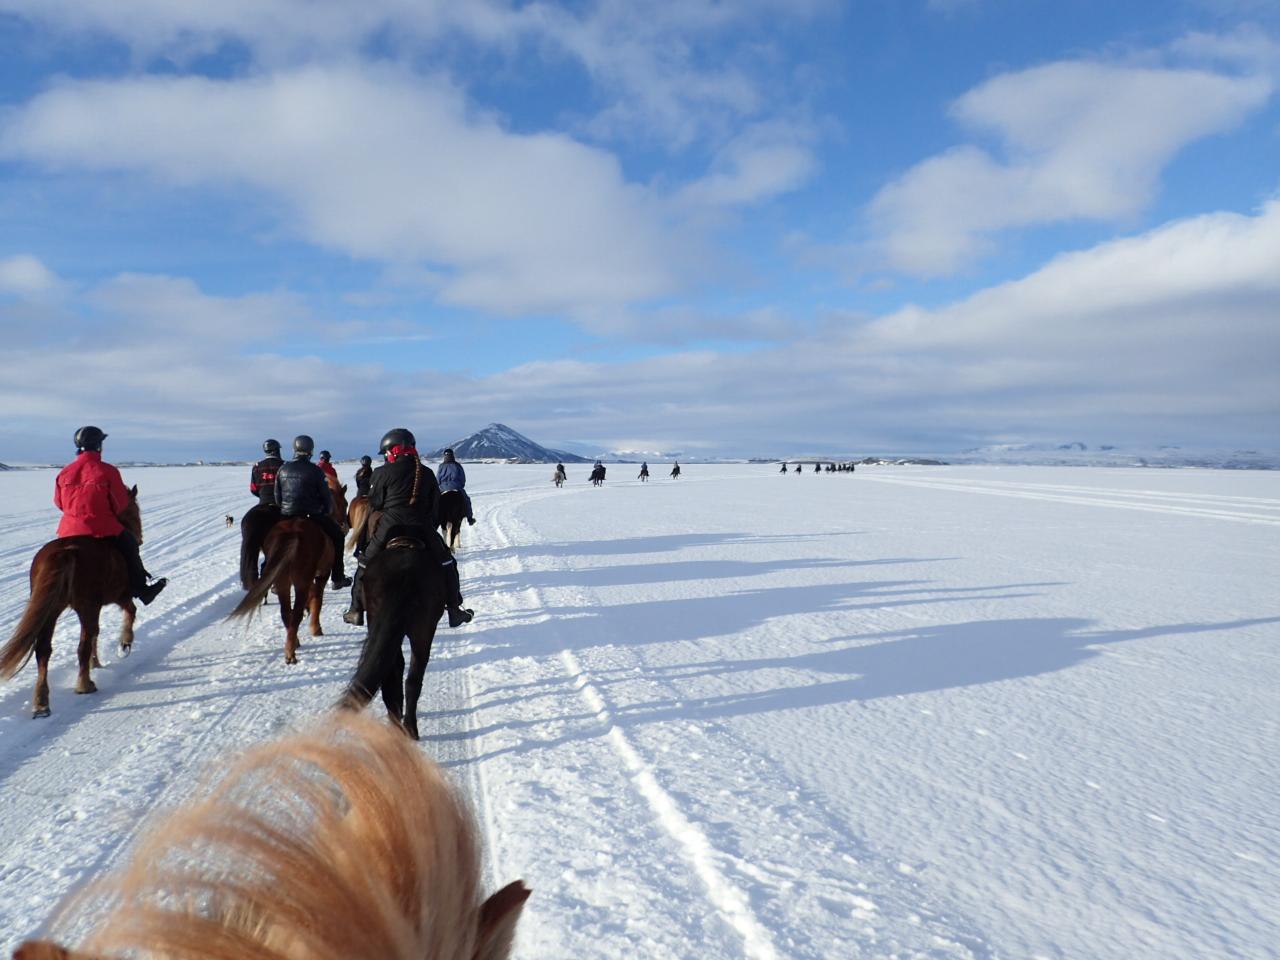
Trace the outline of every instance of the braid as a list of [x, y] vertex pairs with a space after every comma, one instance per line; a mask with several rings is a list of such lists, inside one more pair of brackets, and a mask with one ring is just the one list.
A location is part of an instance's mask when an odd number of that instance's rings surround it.
[[420, 484], [422, 473], [422, 466], [419, 458], [415, 453], [414, 460], [414, 469], [415, 471], [413, 485], [409, 505], [412, 506], [416, 504], [418, 497]]

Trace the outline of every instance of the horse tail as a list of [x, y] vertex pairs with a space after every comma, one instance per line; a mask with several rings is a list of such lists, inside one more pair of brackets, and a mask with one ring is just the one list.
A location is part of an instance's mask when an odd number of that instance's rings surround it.
[[387, 667], [400, 648], [402, 640], [409, 632], [416, 603], [420, 602], [422, 590], [422, 575], [417, 562], [420, 551], [391, 551], [404, 556], [383, 556], [373, 571], [366, 570], [363, 580], [367, 600], [371, 588], [378, 590], [377, 616], [371, 617], [369, 629], [355, 674], [347, 690], [362, 703], [367, 702], [379, 688]]
[[366, 508], [362, 513], [357, 524], [351, 527], [345, 546], [346, 551], [353, 550], [359, 542], [368, 524], [368, 520], [372, 511]]
[[19, 672], [30, 657], [41, 635], [52, 630], [58, 618], [71, 601], [71, 585], [75, 570], [75, 551], [62, 550], [48, 554], [33, 579], [30, 599], [15, 633], [0, 651], [0, 678], [7, 679]]
[[279, 576], [295, 563], [301, 538], [295, 534], [287, 537], [282, 545], [272, 553], [264, 573], [226, 619], [231, 619], [251, 617], [262, 603]]

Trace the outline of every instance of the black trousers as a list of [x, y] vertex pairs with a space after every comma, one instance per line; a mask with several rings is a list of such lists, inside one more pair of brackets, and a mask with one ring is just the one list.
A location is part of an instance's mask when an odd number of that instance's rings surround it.
[[130, 531], [124, 530], [112, 539], [123, 555], [125, 559], [131, 594], [135, 598], [139, 596], [147, 584], [148, 575], [140, 556], [140, 548], [138, 542]]
[[331, 576], [333, 580], [337, 580], [344, 576], [344, 546], [343, 535], [340, 527], [330, 514], [313, 514], [308, 517], [317, 522], [329, 537], [333, 545], [334, 559]]

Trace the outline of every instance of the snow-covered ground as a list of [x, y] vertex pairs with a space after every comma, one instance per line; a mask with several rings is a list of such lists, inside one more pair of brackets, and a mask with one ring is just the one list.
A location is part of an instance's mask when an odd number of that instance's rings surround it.
[[[447, 764], [478, 806], [494, 880], [523, 878], [535, 889], [519, 934], [518, 956], [557, 958], [855, 957], [1274, 958], [1280, 933], [1280, 473], [1010, 467], [886, 468], [796, 477], [762, 465], [686, 466], [684, 479], [639, 485], [621, 464], [597, 490], [573, 467], [565, 490], [552, 488], [549, 467], [469, 467], [480, 523], [469, 530], [461, 564], [476, 623], [439, 634], [424, 693], [423, 748]], [[59, 899], [120, 859], [152, 813], [183, 800], [211, 759], [329, 707], [352, 672], [361, 632], [340, 622], [345, 595], [328, 595], [324, 637], [304, 642], [298, 667], [283, 664], [281, 628], [268, 616], [245, 628], [223, 622], [237, 598], [237, 531], [222, 520], [249, 507], [246, 468], [152, 468], [125, 472], [141, 489], [148, 567], [171, 585], [140, 617], [134, 655], [123, 662], [113, 652], [119, 614], [106, 614], [98, 695], [74, 696], [74, 619], [67, 614], [56, 635], [51, 719], [29, 719], [32, 666], [0, 689], [0, 951], [36, 932]], [[56, 525], [48, 470], [0, 474], [0, 622], [7, 637], [25, 602], [27, 562]]]

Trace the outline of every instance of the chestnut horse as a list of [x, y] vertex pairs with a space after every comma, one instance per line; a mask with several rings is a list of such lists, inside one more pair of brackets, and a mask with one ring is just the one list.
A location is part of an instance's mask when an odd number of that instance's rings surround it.
[[310, 609], [310, 635], [321, 636], [320, 616], [326, 581], [333, 565], [333, 545], [318, 523], [304, 517], [278, 520], [267, 536], [263, 547], [268, 559], [262, 577], [255, 582], [227, 619], [251, 617], [273, 588], [278, 598], [282, 622], [286, 628], [285, 659], [286, 664], [297, 664], [298, 633], [304, 614]]
[[[435, 535], [435, 531], [392, 527], [385, 547], [372, 558], [364, 573], [362, 583], [369, 619], [369, 628], [356, 672], [343, 698], [343, 706], [360, 710], [380, 688], [389, 716], [414, 739], [418, 740], [417, 707], [436, 629], [447, 603], [444, 574], [421, 538]], [[410, 642], [411, 657], [407, 679], [401, 642], [407, 636]]]
[[348, 504], [346, 499], [347, 485], [338, 483], [335, 478], [325, 475], [331, 496], [331, 515], [344, 535], [349, 531]]
[[14, 954], [15, 960], [94, 960], [129, 956], [165, 960], [504, 960], [511, 955], [515, 928], [530, 890], [519, 880], [484, 898], [479, 831], [472, 812], [438, 767], [394, 727], [349, 713], [325, 716], [320, 727], [251, 749], [219, 781], [200, 791], [141, 841], [129, 865], [73, 896], [60, 907], [47, 936], [70, 943], [65, 931], [89, 926], [71, 951], [51, 939], [23, 943]]
[[347, 510], [347, 525], [350, 532], [346, 542], [346, 550], [351, 551], [358, 547], [365, 532], [368, 523], [370, 511], [368, 497], [364, 495], [358, 495], [351, 502]]
[[[101, 607], [116, 604], [125, 612], [119, 645], [121, 654], [127, 656], [131, 649], [136, 608], [132, 598], [125, 559], [111, 539], [77, 536], [52, 539], [35, 554], [30, 570], [31, 599], [14, 634], [0, 651], [0, 678], [9, 679], [23, 667], [34, 650], [37, 664], [37, 676], [33, 699], [33, 718], [50, 716], [48, 672], [54, 629], [61, 612], [70, 606], [77, 614], [81, 627], [78, 655], [79, 669], [75, 691], [78, 695], [97, 692], [89, 669], [101, 667], [97, 651]], [[142, 544], [142, 531], [136, 485], [129, 490], [129, 500], [117, 519]]]

